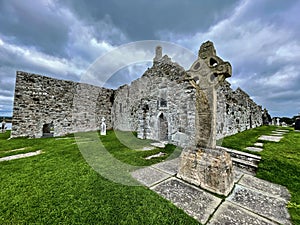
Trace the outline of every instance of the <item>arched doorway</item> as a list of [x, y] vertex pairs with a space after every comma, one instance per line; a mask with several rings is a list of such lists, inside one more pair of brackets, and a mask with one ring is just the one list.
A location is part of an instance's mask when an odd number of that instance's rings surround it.
[[168, 125], [167, 118], [163, 115], [165, 114], [161, 113], [158, 119], [159, 125], [158, 123], [159, 133], [158, 131], [159, 135], [159, 140], [163, 141], [168, 140]]

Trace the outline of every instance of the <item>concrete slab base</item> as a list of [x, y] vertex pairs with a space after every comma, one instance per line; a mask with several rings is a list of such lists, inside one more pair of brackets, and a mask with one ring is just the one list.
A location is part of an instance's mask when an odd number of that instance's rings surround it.
[[227, 198], [223, 200], [207, 191], [177, 178], [176, 176], [179, 160], [178, 158], [173, 160], [163, 162], [144, 168], [138, 170], [132, 173], [132, 176], [146, 186], [185, 211], [189, 215], [198, 220], [201, 224], [218, 225], [232, 224], [245, 225], [255, 224], [264, 225], [273, 225], [277, 224], [291, 225], [290, 217], [286, 206], [290, 198], [290, 194], [285, 187], [262, 180], [247, 174], [235, 167], [234, 177], [235, 187], [231, 194]]
[[252, 224], [263, 225], [277, 225], [277, 223], [273, 223], [273, 222], [262, 217], [238, 206], [230, 202], [226, 201], [218, 208], [218, 209], [208, 224], [209, 225], [227, 225], [225, 224], [232, 225], [248, 225]]
[[151, 167], [153, 167], [157, 169], [167, 173], [173, 176], [178, 172], [179, 158], [177, 158], [175, 159], [166, 161], [156, 164]]
[[239, 185], [236, 186], [232, 194], [228, 198], [227, 200], [234, 203], [239, 206], [255, 213], [261, 216], [268, 218], [281, 224], [285, 224], [286, 225], [290, 224], [290, 217], [286, 205], [287, 202], [283, 199], [270, 195], [265, 194], [267, 193], [262, 192]]
[[200, 223], [205, 224], [210, 217], [221, 202], [222, 200], [209, 193], [202, 190], [194, 186], [188, 184], [174, 177], [173, 177], [151, 188], [153, 190], [165, 198], [171, 201], [173, 204], [182, 209], [189, 215], [197, 219]]
[[150, 187], [170, 177], [171, 177], [171, 175], [160, 171], [154, 168], [150, 167], [146, 167], [146, 168], [139, 169], [131, 173], [132, 177], [134, 178], [142, 184], [148, 187]]

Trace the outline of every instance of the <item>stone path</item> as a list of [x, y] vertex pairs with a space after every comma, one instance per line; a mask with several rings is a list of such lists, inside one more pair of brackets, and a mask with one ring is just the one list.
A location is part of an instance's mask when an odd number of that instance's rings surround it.
[[[282, 136], [290, 131], [288, 130], [276, 129], [275, 131], [271, 131], [273, 132], [269, 135], [261, 135], [258, 139], [258, 141], [265, 141], [276, 142], [280, 142], [280, 140], [284, 137]], [[247, 150], [255, 152], [259, 152], [263, 150], [263, 143], [259, 142], [258, 142], [253, 145], [255, 146], [251, 146], [244, 148]]]
[[178, 207], [182, 209], [189, 215], [196, 219], [203, 224], [215, 225], [234, 224], [244, 225], [253, 224], [263, 224], [268, 225], [283, 224], [287, 225], [291, 224], [289, 214], [286, 208], [286, 205], [290, 198], [290, 195], [285, 187], [271, 183], [241, 172], [237, 169], [235, 173], [235, 186], [231, 194], [224, 199], [222, 199], [206, 191], [177, 178], [176, 175], [178, 168], [179, 159], [177, 158], [137, 170], [131, 175], [141, 183], [171, 202]]
[[32, 152], [21, 154], [14, 155], [0, 158], [0, 162], [4, 161], [8, 161], [21, 158], [25, 158], [38, 155], [42, 153], [42, 151], [41, 150], [37, 150], [39, 151]]

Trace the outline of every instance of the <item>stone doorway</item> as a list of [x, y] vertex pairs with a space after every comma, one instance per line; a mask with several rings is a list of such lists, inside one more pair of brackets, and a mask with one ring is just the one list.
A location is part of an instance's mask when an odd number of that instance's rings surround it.
[[50, 124], [44, 124], [43, 127], [43, 133], [42, 137], [53, 137], [54, 129], [53, 123], [48, 123]]
[[158, 119], [159, 124], [158, 129], [159, 127], [159, 140], [164, 141], [168, 140], [168, 123], [167, 119], [162, 112], [159, 117], [159, 121]]

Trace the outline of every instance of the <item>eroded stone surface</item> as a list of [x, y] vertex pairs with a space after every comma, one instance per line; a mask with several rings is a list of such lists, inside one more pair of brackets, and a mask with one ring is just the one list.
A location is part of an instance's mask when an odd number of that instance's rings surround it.
[[274, 142], [278, 142], [283, 138], [281, 137], [267, 135], [263, 135], [259, 137], [258, 140], [270, 141]]
[[217, 211], [209, 222], [208, 225], [253, 225], [255, 224], [260, 225], [277, 225], [277, 224], [251, 212], [240, 207], [230, 202], [226, 201], [218, 208], [218, 210]]
[[175, 175], [178, 172], [179, 158], [175, 158], [177, 159], [170, 160], [156, 164], [152, 165], [152, 167], [156, 168], [171, 175]]
[[271, 219], [279, 223], [287, 225], [290, 224], [290, 217], [286, 207], [286, 202], [284, 199], [275, 197], [267, 194], [263, 192], [259, 192], [244, 186], [236, 185], [233, 193], [229, 196], [227, 200], [232, 202], [251, 211], [260, 215]]
[[179, 180], [175, 178], [171, 178], [151, 188], [153, 190], [165, 198], [169, 200], [178, 207], [184, 210], [188, 214], [196, 219], [203, 224], [205, 224], [210, 216], [221, 202], [221, 199], [214, 196], [202, 190], [192, 186]]
[[254, 189], [264, 192], [267, 194], [282, 198], [289, 202], [290, 199], [290, 195], [286, 187], [276, 184], [263, 180], [260, 179], [253, 176], [247, 175], [245, 174], [241, 180], [240, 180], [239, 184]]
[[201, 148], [199, 149], [190, 148], [190, 149], [187, 148], [182, 152], [179, 166], [179, 170], [177, 176], [178, 177], [188, 182], [218, 194], [226, 196], [232, 190], [234, 182], [233, 165], [230, 156], [227, 152], [220, 150], [214, 150]]
[[131, 173], [132, 177], [134, 178], [142, 184], [148, 187], [150, 187], [166, 179], [172, 175], [170, 175], [168, 174], [160, 171], [154, 168], [150, 167], [145, 167], [147, 168], [142, 168], [135, 171]]

